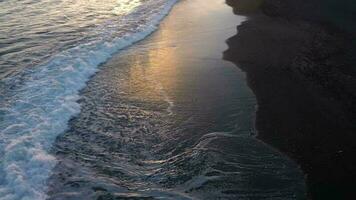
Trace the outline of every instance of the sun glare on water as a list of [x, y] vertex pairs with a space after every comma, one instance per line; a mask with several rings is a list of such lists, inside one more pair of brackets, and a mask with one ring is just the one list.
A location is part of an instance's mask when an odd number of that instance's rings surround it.
[[141, 0], [117, 0], [117, 5], [114, 7], [113, 12], [116, 15], [123, 15], [129, 13], [137, 7], [141, 5]]

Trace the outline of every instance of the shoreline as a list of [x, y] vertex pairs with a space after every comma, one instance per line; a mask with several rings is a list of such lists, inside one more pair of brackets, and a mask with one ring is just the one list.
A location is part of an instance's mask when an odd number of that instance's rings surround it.
[[53, 151], [59, 161], [49, 181], [49, 199], [122, 199], [126, 198], [147, 199], [285, 199], [292, 200], [305, 198], [305, 182], [301, 171], [294, 161], [254, 137], [250, 135], [256, 100], [251, 90], [246, 84], [245, 73], [222, 58], [222, 53], [227, 47], [224, 41], [236, 33], [235, 23], [244, 21], [245, 17], [232, 15], [230, 7], [225, 4], [224, 0], [215, 0], [208, 3], [204, 0], [180, 1], [162, 22], [158, 30], [144, 40], [122, 51], [101, 66], [101, 70], [90, 79], [87, 86], [81, 93], [81, 113], [70, 121], [68, 131], [57, 138]]
[[[248, 20], [238, 27], [238, 34], [227, 40], [229, 48], [224, 54], [224, 58], [234, 63], [247, 74], [248, 84], [256, 95], [258, 106], [256, 124], [259, 139], [271, 145], [297, 161], [306, 175], [309, 197], [313, 199], [347, 199], [351, 197], [356, 178], [355, 167], [356, 160], [353, 153], [356, 148], [355, 142], [355, 107], [352, 103], [356, 94], [355, 89], [356, 77], [353, 69], [352, 52], [356, 48], [347, 42], [355, 35], [352, 30], [334, 26], [323, 18], [314, 1], [308, 5], [302, 5], [290, 0], [280, 4], [274, 0], [261, 1], [227, 0], [227, 4], [233, 7], [235, 14], [248, 16]], [[291, 11], [299, 9], [305, 11], [300, 17]]]

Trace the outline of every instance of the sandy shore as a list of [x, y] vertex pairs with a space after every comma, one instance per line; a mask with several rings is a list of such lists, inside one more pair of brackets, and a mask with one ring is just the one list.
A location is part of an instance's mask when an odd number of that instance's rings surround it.
[[309, 196], [313, 199], [351, 199], [356, 182], [356, 158], [354, 154], [356, 147], [355, 107], [356, 85], [354, 54], [355, 45], [354, 40], [355, 33], [353, 27], [343, 25], [348, 24], [347, 17], [343, 22], [332, 20], [332, 10], [326, 10], [321, 3], [316, 1], [304, 2], [288, 1], [282, 2], [270, 0], [264, 1], [258, 1], [228, 0], [227, 3], [233, 7], [235, 13], [249, 16], [249, 20], [238, 27], [238, 34], [227, 41], [229, 48], [225, 53], [225, 58], [235, 63], [247, 73], [248, 82], [257, 97], [258, 107], [256, 125], [259, 132], [259, 138], [274, 146], [294, 159], [300, 164], [307, 177]]

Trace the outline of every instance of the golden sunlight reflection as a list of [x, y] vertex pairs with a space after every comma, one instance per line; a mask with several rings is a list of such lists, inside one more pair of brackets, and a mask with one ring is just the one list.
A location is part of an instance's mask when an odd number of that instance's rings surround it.
[[[171, 91], [175, 91], [176, 83], [178, 74], [177, 73], [178, 60], [179, 55], [175, 47], [171, 46], [167, 46], [162, 43], [156, 43], [154, 44], [149, 44], [150, 48], [145, 50], [142, 54], [138, 54], [133, 56], [133, 60], [130, 64], [130, 70], [129, 74], [130, 78], [129, 88], [131, 97], [140, 99], [152, 102], [163, 101], [170, 104], [171, 100], [168, 94]], [[173, 33], [161, 32], [154, 37], [167, 38], [167, 36], [173, 34]]]
[[[216, 63], [221, 57], [223, 52], [226, 48], [225, 39], [234, 34], [235, 34], [235, 27], [228, 29], [231, 25], [226, 25], [220, 21], [211, 17], [211, 12], [222, 17], [218, 19], [226, 19], [224, 13], [217, 9], [225, 5], [218, 1], [209, 6], [205, 7], [210, 13], [197, 9], [195, 4], [188, 4], [193, 11], [194, 7], [197, 11], [190, 14], [188, 23], [185, 17], [175, 17], [174, 19], [169, 16], [161, 23], [161, 28], [151, 36], [151, 38], [136, 45], [130, 54], [130, 61], [127, 63], [129, 71], [129, 83], [130, 98], [137, 99], [148, 102], [160, 102], [164, 101], [167, 103], [180, 101], [189, 101], [193, 100], [182, 95], [189, 91], [194, 91], [200, 81], [193, 77], [200, 70], [208, 67], [214, 69]], [[212, 20], [201, 20], [202, 16], [208, 17]], [[178, 6], [174, 11], [178, 11], [182, 8]], [[189, 23], [189, 28], [185, 25]], [[231, 9], [226, 7], [227, 10]]]

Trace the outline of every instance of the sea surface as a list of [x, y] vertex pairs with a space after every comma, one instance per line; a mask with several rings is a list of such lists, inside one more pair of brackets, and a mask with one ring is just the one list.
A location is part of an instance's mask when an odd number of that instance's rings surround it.
[[[5, 0], [0, 2], [0, 200], [83, 199], [287, 199], [300, 199], [304, 197], [304, 178], [297, 165], [270, 147], [255, 139], [254, 118], [256, 99], [247, 86], [244, 73], [230, 63], [222, 60], [222, 52], [226, 49], [225, 40], [236, 33], [236, 25], [246, 18], [235, 16], [223, 0], [204, 1], [148, 0]], [[163, 20], [172, 8], [172, 12]]]

